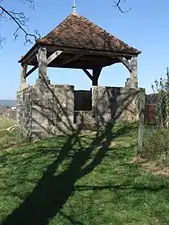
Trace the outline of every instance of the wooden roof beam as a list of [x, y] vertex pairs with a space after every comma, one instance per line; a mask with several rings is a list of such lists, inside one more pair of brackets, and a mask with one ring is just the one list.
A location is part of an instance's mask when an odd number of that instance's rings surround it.
[[129, 60], [128, 60], [124, 57], [119, 57], [117, 58], [121, 61], [119, 62], [122, 62], [124, 66], [128, 69], [131, 74], [132, 71], [131, 64]]
[[27, 53], [26, 55], [22, 57], [19, 61], [19, 63], [23, 63], [21, 64], [25, 63], [28, 64], [28, 61], [37, 53], [38, 49], [38, 47], [36, 43]]
[[73, 48], [70, 47], [56, 46], [44, 44], [45, 47], [50, 51], [55, 51], [59, 49], [59, 50], [64, 51], [67, 53], [81, 53], [83, 52], [85, 54], [97, 56], [105, 56], [114, 57], [114, 56], [118, 57], [125, 56], [126, 58], [129, 57], [131, 58], [132, 56], [136, 56], [139, 54], [134, 54], [131, 52], [127, 52], [109, 51], [93, 50], [89, 49]]
[[73, 62], [77, 60], [82, 56], [85, 54], [79, 53], [77, 54], [73, 57], [71, 59], [64, 61], [66, 62], [61, 63], [61, 66], [67, 65], [69, 63]]
[[48, 65], [60, 55], [63, 51], [58, 50], [56, 51], [48, 57], [47, 61], [47, 65]]

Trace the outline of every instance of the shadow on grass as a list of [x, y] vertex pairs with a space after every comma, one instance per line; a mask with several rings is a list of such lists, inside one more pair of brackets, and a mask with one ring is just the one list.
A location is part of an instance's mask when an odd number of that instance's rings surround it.
[[[116, 133], [112, 133], [112, 124], [109, 124], [104, 131], [99, 134], [97, 133], [94, 139], [88, 148], [83, 148], [80, 137], [78, 133], [73, 135], [68, 138], [66, 142], [62, 148], [60, 148], [59, 153], [54, 162], [47, 167], [45, 172], [32, 192], [24, 201], [24, 202], [9, 215], [2, 224], [5, 225], [21, 225], [25, 224], [34, 225], [32, 224], [41, 225], [47, 225], [50, 219], [52, 219], [57, 213], [61, 213], [61, 209], [69, 198], [71, 196], [74, 194], [76, 181], [82, 177], [88, 174], [98, 165], [99, 165], [105, 156], [109, 148], [111, 142], [116, 136], [116, 138], [128, 131], [127, 127], [119, 128]], [[58, 174], [56, 174], [57, 170], [59, 166], [65, 159], [70, 157], [72, 161], [68, 164], [66, 169]], [[83, 223], [76, 221], [72, 220], [69, 216], [63, 215], [73, 224], [77, 224], [81, 225]], [[70, 151], [74, 148], [75, 144], [81, 150], [73, 151], [73, 155], [69, 156]], [[58, 152], [58, 149], [49, 149], [52, 151]]]

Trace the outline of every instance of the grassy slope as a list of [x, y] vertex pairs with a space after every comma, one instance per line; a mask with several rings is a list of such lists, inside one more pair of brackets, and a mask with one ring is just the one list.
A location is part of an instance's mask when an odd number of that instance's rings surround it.
[[[9, 118], [2, 116], [0, 116], [0, 150], [6, 148], [10, 146], [12, 146], [17, 142], [19, 137], [20, 137], [18, 131], [10, 131], [10, 130], [8, 131], [7, 129], [15, 125], [15, 121]], [[22, 141], [21, 139], [20, 141]]]
[[3, 225], [48, 225], [69, 225], [73, 224], [78, 225], [121, 225], [169, 224], [169, 179], [141, 171], [131, 160], [136, 151], [136, 126], [129, 126], [121, 129], [119, 126], [114, 132], [114, 135], [100, 135], [96, 137], [92, 135], [70, 138], [59, 137], [14, 149], [10, 149], [0, 153], [0, 218], [4, 221]]

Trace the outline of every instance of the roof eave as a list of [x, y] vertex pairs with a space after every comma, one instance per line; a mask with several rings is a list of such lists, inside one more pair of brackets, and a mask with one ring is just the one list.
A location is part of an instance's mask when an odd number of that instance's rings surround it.
[[[79, 50], [77, 51], [82, 50], [83, 52], [83, 50], [95, 52], [97, 53], [98, 52], [106, 53], [106, 52], [108, 53], [113, 53], [112, 50], [108, 52], [109, 51], [94, 50], [90, 49], [74, 48], [73, 48], [69, 46], [63, 46], [65, 47], [61, 46], [55, 45], [43, 42], [42, 43], [40, 38], [39, 40], [37, 40], [35, 44], [32, 47], [18, 62], [18, 63], [22, 63], [26, 62], [27, 59], [33, 55], [35, 50], [40, 46], [52, 46], [58, 48], [58, 50], [70, 49], [75, 50]], [[135, 52], [134, 51], [128, 52], [130, 51], [118, 52], [119, 51], [115, 52], [114, 53], [134, 55], [138, 56], [138, 55], [142, 53], [142, 52], [136, 49], [135, 50], [134, 48]]]
[[32, 53], [33, 53], [36, 48], [37, 46], [38, 48], [38, 43], [36, 40], [36, 42], [26, 54], [22, 57], [21, 58], [18, 62], [19, 63], [24, 63], [24, 62], [31, 54]]
[[42, 41], [41, 40], [40, 38], [37, 42], [39, 45], [44, 46], [52, 46], [58, 48], [58, 50], [70, 49], [75, 50], [80, 50], [91, 51], [95, 51], [97, 54], [97, 52], [101, 52], [105, 53], [103, 52], [116, 53], [120, 53], [118, 54], [123, 53], [121, 54], [126, 53], [124, 54], [138, 55], [142, 53], [141, 51], [131, 47], [131, 49], [134, 49], [130, 51], [122, 51], [124, 52], [120, 51], [122, 52], [118, 51], [111, 51], [101, 50], [95, 49], [97, 50], [83, 48], [79, 48], [70, 46], [65, 46], [57, 45], [49, 43], [46, 43]]

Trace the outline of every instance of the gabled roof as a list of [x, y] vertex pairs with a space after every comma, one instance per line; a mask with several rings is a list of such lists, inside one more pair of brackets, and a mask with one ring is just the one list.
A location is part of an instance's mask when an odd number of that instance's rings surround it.
[[105, 51], [123, 53], [135, 54], [136, 55], [140, 54], [141, 52], [134, 48], [128, 45], [114, 36], [107, 32], [103, 29], [93, 23], [86, 18], [77, 14], [70, 14], [64, 21], [45, 36], [37, 41], [39, 44], [43, 44], [52, 45], [60, 47], [66, 47], [76, 49], [74, 48], [81, 49], [99, 51]]

